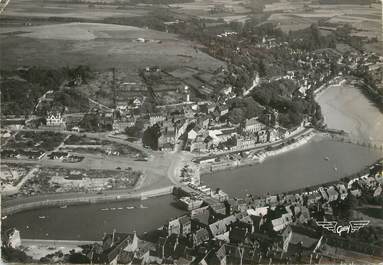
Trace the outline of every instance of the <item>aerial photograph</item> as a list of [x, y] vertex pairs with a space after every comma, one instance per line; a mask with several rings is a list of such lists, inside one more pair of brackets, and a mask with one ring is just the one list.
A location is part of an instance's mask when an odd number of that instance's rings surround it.
[[277, 264], [383, 264], [383, 9], [381, 0], [0, 0], [0, 113], [1, 241], [0, 264], [119, 264], [230, 265]]

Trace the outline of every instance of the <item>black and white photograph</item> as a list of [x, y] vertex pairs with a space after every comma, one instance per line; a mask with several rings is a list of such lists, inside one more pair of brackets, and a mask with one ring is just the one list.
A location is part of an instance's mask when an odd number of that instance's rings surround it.
[[379, 0], [0, 0], [0, 117], [1, 241], [0, 264], [210, 265], [305, 264], [383, 265], [383, 1]]

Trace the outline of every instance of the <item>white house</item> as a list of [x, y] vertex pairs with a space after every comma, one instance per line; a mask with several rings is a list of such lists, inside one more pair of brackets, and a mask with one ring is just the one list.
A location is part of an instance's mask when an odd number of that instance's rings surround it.
[[198, 133], [193, 129], [189, 131], [188, 134], [188, 139], [193, 140], [195, 140], [198, 135]]
[[15, 248], [19, 247], [21, 245], [21, 241], [20, 234], [19, 230], [14, 229], [10, 229], [10, 230], [6, 232], [7, 237], [6, 240], [6, 244], [8, 247]]
[[64, 126], [65, 124], [63, 117], [62, 118], [61, 113], [57, 112], [58, 113], [49, 113], [46, 119], [46, 125], [49, 126]]
[[246, 119], [246, 120], [243, 127], [243, 131], [246, 132], [257, 132], [265, 128], [265, 125], [263, 123], [259, 122], [257, 117], [252, 117], [254, 118]]
[[328, 197], [328, 201], [330, 202], [335, 201], [338, 199], [339, 194], [333, 186], [330, 186], [327, 190]]

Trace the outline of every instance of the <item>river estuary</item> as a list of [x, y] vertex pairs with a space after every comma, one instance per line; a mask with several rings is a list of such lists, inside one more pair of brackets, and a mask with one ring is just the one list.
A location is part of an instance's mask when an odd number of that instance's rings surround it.
[[[261, 164], [205, 175], [201, 178], [204, 184], [214, 187], [219, 187], [233, 196], [243, 196], [247, 193], [259, 194], [282, 192], [335, 180], [341, 177], [358, 171], [365, 166], [383, 156], [382, 151], [352, 144], [338, 142], [317, 136], [309, 143], [292, 151], [267, 159]], [[107, 203], [93, 205], [71, 206], [65, 209], [57, 208], [50, 208], [18, 213], [8, 217], [3, 223], [3, 228], [14, 226], [21, 231], [21, 236], [25, 238], [56, 239], [100, 240], [105, 232], [111, 232], [114, 228], [121, 232], [131, 232], [135, 230], [140, 233], [159, 227], [172, 217], [182, 214], [184, 212], [172, 206], [172, 195], [143, 201], [144, 208], [140, 208], [140, 202], [129, 202]], [[329, 128], [340, 129], [350, 132], [352, 136], [376, 142], [383, 138], [383, 114], [369, 102], [360, 91], [348, 84], [338, 87], [331, 87], [323, 91], [317, 98]]]
[[[305, 145], [286, 153], [266, 159], [263, 163], [248, 167], [244, 167], [228, 171], [217, 172], [210, 175], [205, 175], [202, 179], [205, 184], [214, 188], [218, 187], [233, 196], [242, 196], [247, 193], [258, 195], [269, 193], [278, 193], [335, 180], [358, 171], [365, 166], [375, 161], [383, 155], [382, 151], [348, 143], [337, 142], [323, 137], [318, 136]], [[349, 133], [351, 137], [363, 142], [368, 141], [374, 144], [383, 144], [383, 114], [363, 95], [361, 91], [347, 83], [340, 86], [330, 86], [319, 94], [316, 99], [320, 105], [325, 121], [329, 128], [343, 130]]]

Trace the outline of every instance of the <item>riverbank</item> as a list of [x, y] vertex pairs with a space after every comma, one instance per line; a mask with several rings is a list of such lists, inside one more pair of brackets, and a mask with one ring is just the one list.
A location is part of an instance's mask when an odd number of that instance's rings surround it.
[[314, 94], [315, 100], [328, 88], [331, 86], [340, 86], [346, 83], [348, 81], [342, 76], [337, 76], [335, 77], [326, 83], [322, 85], [314, 91]]
[[213, 172], [201, 175], [201, 183], [213, 189], [219, 188], [230, 195], [239, 197], [245, 193], [249, 193], [258, 196], [267, 193], [279, 193], [337, 180], [345, 176], [353, 174], [368, 165], [379, 159], [383, 155], [382, 151], [378, 149], [374, 149], [335, 140], [322, 134], [317, 134], [309, 142], [296, 149], [269, 158], [260, 163], [256, 163], [246, 166]]
[[97, 204], [95, 203], [114, 202], [136, 200], [141, 200], [171, 194], [173, 190], [173, 186], [168, 186], [166, 187], [144, 191], [138, 191], [134, 192], [130, 191], [111, 191], [110, 193], [98, 194], [73, 193], [59, 194], [53, 194], [37, 196], [27, 198], [2, 201], [2, 207], [1, 211], [3, 216], [17, 213], [23, 211], [39, 208], [60, 207], [64, 207], [70, 205]]
[[261, 163], [268, 158], [291, 151], [302, 146], [310, 141], [317, 134], [314, 130], [310, 130], [301, 135], [293, 142], [289, 144], [281, 144], [275, 147], [275, 149], [266, 151], [267, 147], [261, 150], [249, 151], [249, 155], [244, 158], [240, 158], [239, 160], [219, 162], [200, 166], [200, 171], [201, 175], [208, 174], [214, 172], [220, 171], [229, 170], [241, 167], [250, 166]]

